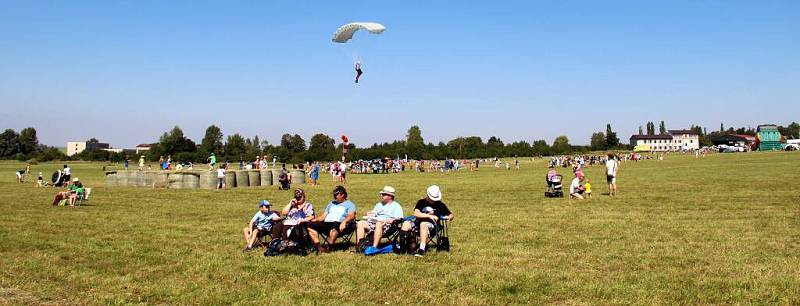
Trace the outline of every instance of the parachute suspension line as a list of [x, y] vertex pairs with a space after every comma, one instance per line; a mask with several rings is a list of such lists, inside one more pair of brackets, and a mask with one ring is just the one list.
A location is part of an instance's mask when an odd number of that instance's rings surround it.
[[332, 42], [345, 45], [345, 51], [349, 51], [351, 59], [355, 67], [356, 73], [355, 83], [358, 83], [362, 73], [361, 67], [360, 67], [362, 59], [353, 49], [358, 47], [356, 46], [348, 46], [356, 33], [361, 30], [365, 31], [371, 34], [380, 34], [384, 32], [386, 28], [382, 24], [371, 22], [358, 22], [354, 23], [349, 23], [340, 27], [333, 33]]

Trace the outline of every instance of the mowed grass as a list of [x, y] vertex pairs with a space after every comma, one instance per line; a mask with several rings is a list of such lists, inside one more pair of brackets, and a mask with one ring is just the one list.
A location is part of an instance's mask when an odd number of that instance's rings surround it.
[[[449, 228], [453, 251], [419, 258], [394, 255], [367, 257], [347, 252], [299, 257], [263, 257], [260, 252], [242, 253], [241, 229], [257, 209], [256, 202], [263, 197], [281, 206], [290, 201], [291, 193], [273, 188], [253, 188], [222, 190], [179, 190], [132, 188], [107, 188], [100, 168], [120, 166], [95, 163], [70, 163], [74, 173], [94, 189], [89, 206], [70, 208], [50, 206], [55, 189], [31, 187], [36, 173], [43, 171], [46, 177], [62, 164], [33, 165], [32, 176], [25, 185], [15, 183], [13, 171], [24, 167], [20, 162], [0, 162], [0, 303], [23, 304], [264, 304], [544, 304], [800, 304], [800, 199], [796, 182], [800, 181], [800, 153], [778, 153], [716, 154], [699, 159], [681, 154], [668, 155], [664, 161], [624, 162], [620, 169], [618, 198], [607, 197], [603, 168], [596, 166], [587, 169], [596, 198], [582, 201], [543, 198], [546, 161], [525, 159], [519, 171], [482, 166], [478, 172], [463, 171], [451, 174], [406, 172], [392, 175], [348, 175], [347, 188], [361, 215], [379, 200], [378, 192], [385, 184], [394, 186], [407, 215], [430, 183], [442, 186], [444, 199], [457, 216]], [[336, 183], [326, 174], [320, 187], [303, 186], [318, 210], [323, 210]], [[558, 169], [570, 180], [569, 169]]]

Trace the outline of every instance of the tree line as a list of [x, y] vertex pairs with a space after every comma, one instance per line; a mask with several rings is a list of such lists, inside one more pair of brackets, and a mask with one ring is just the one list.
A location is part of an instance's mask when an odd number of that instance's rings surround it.
[[[341, 158], [343, 144], [332, 137], [322, 133], [314, 134], [308, 142], [298, 134], [283, 134], [279, 144], [274, 145], [265, 140], [261, 140], [256, 136], [252, 138], [246, 138], [237, 133], [225, 137], [219, 127], [212, 125], [206, 129], [205, 135], [199, 145], [184, 136], [183, 131], [177, 126], [162, 135], [157, 143], [153, 144], [146, 156], [148, 160], [157, 160], [161, 157], [171, 156], [174, 160], [204, 162], [213, 151], [222, 161], [234, 162], [254, 160], [256, 156], [266, 156], [268, 160], [276, 159], [281, 162], [289, 162], [293, 163], [318, 160], [325, 161], [337, 160]], [[465, 158], [484, 158], [510, 156], [528, 157], [591, 151], [591, 147], [571, 145], [567, 136], [559, 136], [549, 145], [545, 140], [504, 142], [500, 138], [493, 136], [485, 141], [479, 136], [458, 137], [449, 141], [436, 143], [425, 142], [420, 128], [415, 125], [408, 129], [405, 139], [381, 143], [374, 143], [370, 146], [360, 147], [353, 143], [348, 146], [348, 160], [365, 160], [385, 157], [394, 158], [424, 159]], [[618, 139], [614, 143], [618, 145]]]
[[[589, 145], [572, 145], [566, 135], [557, 136], [551, 143], [541, 139], [528, 142], [524, 140], [505, 142], [493, 135], [485, 141], [479, 136], [458, 137], [445, 142], [425, 142], [419, 126], [411, 126], [403, 139], [360, 147], [353, 143], [349, 143], [348, 160], [371, 159], [385, 157], [419, 159], [442, 159], [446, 158], [467, 159], [517, 156], [522, 157], [588, 153], [592, 151], [619, 150], [630, 150], [630, 145], [621, 142], [611, 124], [607, 124], [605, 130], [592, 133]], [[171, 156], [174, 161], [205, 162], [212, 152], [216, 154], [219, 160], [231, 162], [252, 161], [258, 156], [266, 156], [270, 161], [274, 158], [280, 162], [327, 161], [337, 160], [341, 158], [343, 144], [332, 137], [322, 133], [313, 134], [308, 143], [300, 134], [282, 134], [279, 144], [272, 144], [256, 136], [248, 138], [236, 133], [226, 137], [218, 126], [212, 124], [206, 130], [203, 138], [199, 144], [185, 136], [181, 128], [177, 126], [163, 133], [156, 143], [151, 144], [150, 150], [143, 153], [148, 161], [156, 161], [161, 157]], [[138, 160], [139, 156], [128, 152], [116, 153], [98, 149], [90, 150], [68, 157], [60, 149], [39, 144], [36, 130], [29, 126], [18, 133], [12, 129], [6, 129], [0, 136], [0, 158], [7, 159], [47, 161], [56, 160], [87, 160], [120, 162], [126, 159]], [[719, 131], [708, 132], [700, 125], [692, 125], [689, 129], [699, 133], [701, 146], [710, 146], [712, 136], [727, 134], [755, 134], [755, 128], [726, 128], [721, 123]], [[793, 122], [787, 126], [778, 126], [779, 132], [789, 138], [800, 138], [800, 124]], [[654, 122], [647, 122], [646, 131], [648, 135], [656, 134]], [[659, 125], [659, 134], [667, 134], [666, 124], [662, 120]], [[645, 132], [640, 125], [639, 130], [640, 136]], [[86, 142], [99, 142], [94, 137]]]
[[62, 160], [66, 159], [66, 155], [62, 151], [57, 148], [39, 144], [37, 132], [33, 127], [23, 128], [19, 133], [12, 129], [6, 129], [0, 136], [0, 158], [5, 159], [13, 159], [25, 161], [33, 158], [41, 161]]

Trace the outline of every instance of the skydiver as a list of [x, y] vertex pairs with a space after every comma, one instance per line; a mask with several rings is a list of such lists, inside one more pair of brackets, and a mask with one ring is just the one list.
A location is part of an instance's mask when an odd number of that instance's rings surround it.
[[359, 81], [359, 79], [362, 74], [363, 73], [361, 69], [361, 64], [359, 60], [357, 63], [356, 61], [355, 69], [357, 73], [355, 80], [355, 83], [358, 83]]

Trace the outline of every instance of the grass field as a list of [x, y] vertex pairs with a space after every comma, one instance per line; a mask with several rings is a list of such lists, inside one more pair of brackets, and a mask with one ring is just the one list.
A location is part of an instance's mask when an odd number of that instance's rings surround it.
[[[464, 171], [448, 175], [410, 172], [397, 175], [349, 175], [347, 188], [361, 215], [379, 201], [378, 191], [386, 184], [394, 186], [407, 215], [430, 183], [442, 186], [444, 200], [457, 215], [450, 228], [452, 251], [419, 258], [394, 255], [366, 257], [347, 252], [299, 257], [264, 257], [258, 252], [242, 253], [242, 228], [256, 210], [257, 199], [265, 198], [282, 205], [291, 199], [290, 192], [273, 189], [187, 190], [105, 188], [100, 163], [71, 163], [74, 174], [95, 189], [89, 206], [70, 208], [50, 206], [55, 189], [31, 187], [36, 173], [43, 171], [46, 177], [61, 164], [35, 164], [27, 184], [16, 184], [13, 171], [22, 168], [21, 163], [0, 161], [0, 304], [292, 304], [633, 304], [800, 304], [800, 199], [796, 182], [800, 181], [800, 153], [775, 153], [714, 154], [700, 159], [683, 155], [670, 155], [663, 161], [626, 162], [621, 165], [618, 198], [608, 198], [601, 167], [594, 166], [585, 171], [594, 185], [595, 199], [580, 201], [543, 198], [546, 163], [542, 160], [524, 162], [520, 171], [483, 167], [477, 172]], [[303, 186], [318, 209], [324, 208], [335, 182], [323, 174], [321, 187]]]

